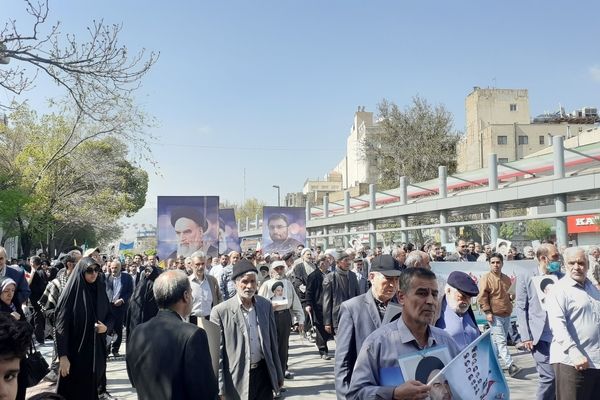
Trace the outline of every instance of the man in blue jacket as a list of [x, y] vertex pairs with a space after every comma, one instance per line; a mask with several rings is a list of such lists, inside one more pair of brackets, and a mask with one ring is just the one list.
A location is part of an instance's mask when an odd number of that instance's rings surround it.
[[26, 303], [31, 293], [30, 289], [25, 277], [24, 271], [19, 268], [14, 267], [6, 265], [7, 259], [7, 253], [4, 247], [0, 247], [0, 277], [6, 276], [14, 280], [17, 286], [16, 289], [15, 297], [19, 305]]

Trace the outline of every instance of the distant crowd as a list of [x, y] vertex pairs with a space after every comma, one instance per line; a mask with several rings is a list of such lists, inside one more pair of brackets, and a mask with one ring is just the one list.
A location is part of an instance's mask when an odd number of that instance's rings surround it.
[[[430, 371], [393, 386], [385, 385], [378, 371], [396, 367], [399, 356], [445, 344], [453, 357], [483, 333], [471, 307], [476, 301], [492, 333], [495, 351], [508, 376], [516, 376], [522, 371], [513, 361], [507, 345], [511, 342], [533, 356], [539, 376], [537, 399], [594, 399], [600, 385], [600, 248], [560, 248], [547, 241], [536, 247], [517, 248], [501, 243], [496, 248], [459, 238], [452, 253], [436, 242], [418, 248], [410, 243], [372, 249], [358, 245], [345, 249], [308, 248], [301, 245], [285, 254], [248, 250], [211, 257], [198, 250], [190, 256], [159, 261], [153, 254], [118, 257], [102, 256], [100, 249], [67, 248], [55, 261], [42, 255], [8, 262], [6, 251], [0, 246], [0, 367], [14, 376], [0, 383], [10, 399], [24, 399], [27, 383], [18, 373], [32, 342], [42, 346], [50, 339], [54, 355], [45, 380], [56, 385], [50, 398], [81, 399], [113, 399], [106, 389], [106, 364], [108, 359], [125, 356], [129, 378], [140, 399], [270, 399], [286, 396], [285, 380], [295, 379], [289, 364], [289, 336], [298, 334], [317, 347], [315, 355], [328, 362], [333, 356], [337, 399], [449, 399], [453, 395], [448, 383]], [[477, 281], [459, 268], [449, 274], [440, 288], [431, 262], [486, 262], [490, 271]], [[502, 272], [505, 261], [534, 260], [535, 268], [519, 270], [515, 282]], [[211, 329], [219, 332], [218, 347], [209, 345]], [[335, 354], [328, 348], [335, 338]]]

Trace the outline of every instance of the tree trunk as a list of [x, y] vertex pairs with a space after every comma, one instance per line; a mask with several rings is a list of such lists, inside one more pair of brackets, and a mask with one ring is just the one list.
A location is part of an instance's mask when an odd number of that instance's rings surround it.
[[25, 228], [24, 223], [20, 215], [17, 215], [17, 220], [19, 227], [20, 239], [22, 254], [25, 257], [29, 257], [30, 255], [32, 244], [31, 232]]

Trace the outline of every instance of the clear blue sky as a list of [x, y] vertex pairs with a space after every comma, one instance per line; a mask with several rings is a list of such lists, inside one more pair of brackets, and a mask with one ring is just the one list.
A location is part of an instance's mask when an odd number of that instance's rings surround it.
[[[454, 114], [456, 130], [464, 131], [464, 99], [474, 86], [529, 89], [531, 114], [557, 110], [560, 102], [568, 111], [585, 106], [600, 106], [600, 26], [598, 1], [563, 2], [545, 1], [310, 1], [171, 1], [109, 0], [97, 1], [51, 0], [51, 21], [61, 20], [63, 32], [80, 32], [95, 19], [104, 18], [105, 22], [123, 24], [121, 42], [134, 51], [144, 47], [161, 53], [159, 61], [144, 81], [137, 99], [161, 124], [152, 131], [160, 143], [152, 146], [162, 177], [152, 172], [146, 207], [156, 207], [156, 195], [218, 195], [225, 200], [241, 202], [244, 195], [243, 173], [246, 169], [246, 198], [254, 197], [276, 205], [276, 191], [271, 185], [280, 185], [282, 192], [300, 191], [306, 178], [323, 177], [343, 156], [354, 112], [359, 104], [373, 112], [382, 97], [405, 106], [416, 93], [435, 103], [443, 103]], [[2, 0], [2, 19], [15, 15], [21, 24], [22, 0]], [[54, 94], [50, 87], [42, 82], [26, 96], [35, 101]]]

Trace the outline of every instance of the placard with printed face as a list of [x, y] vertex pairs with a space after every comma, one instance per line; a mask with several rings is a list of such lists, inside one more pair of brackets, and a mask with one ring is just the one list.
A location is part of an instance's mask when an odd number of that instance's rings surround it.
[[219, 208], [219, 196], [158, 196], [157, 201], [158, 220], [157, 227], [158, 241], [157, 245], [158, 255], [161, 260], [191, 256], [195, 252], [200, 250], [207, 256], [218, 256]]
[[306, 241], [306, 226], [305, 209], [301, 207], [263, 207], [263, 224], [262, 247], [263, 253], [271, 253], [276, 252], [282, 255], [291, 251], [295, 251], [299, 245], [304, 246]]

